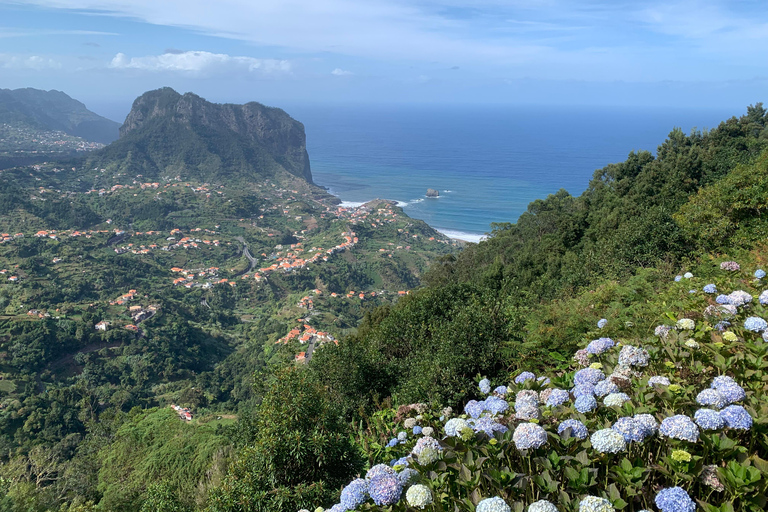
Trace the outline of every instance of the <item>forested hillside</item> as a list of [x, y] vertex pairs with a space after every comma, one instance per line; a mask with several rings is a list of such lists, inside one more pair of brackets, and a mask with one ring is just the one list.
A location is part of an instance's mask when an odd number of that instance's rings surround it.
[[[707, 133], [672, 131], [655, 156], [643, 151], [597, 171], [587, 190], [576, 198], [563, 191], [533, 203], [515, 223], [495, 225], [490, 239], [460, 250], [388, 202], [375, 202], [358, 211], [335, 207], [321, 191], [289, 171], [244, 189], [216, 170], [210, 183], [199, 181], [205, 162], [164, 153], [166, 170], [176, 166], [192, 178], [160, 174], [156, 184], [126, 172], [148, 168], [121, 157], [113, 167], [41, 167], [7, 174], [7, 242], [0, 247], [3, 264], [19, 281], [0, 290], [5, 309], [0, 414], [4, 450], [1, 511], [297, 511], [301, 509], [477, 512], [611, 510], [707, 511], [763, 510], [768, 487], [766, 386], [765, 285], [768, 184], [768, 112], [759, 104]], [[130, 305], [160, 306], [133, 327], [95, 331], [97, 320], [125, 325]], [[39, 224], [49, 231], [45, 237], [14, 236]], [[184, 407], [192, 407], [195, 419], [183, 421]], [[244, 245], [260, 264], [252, 266]]]

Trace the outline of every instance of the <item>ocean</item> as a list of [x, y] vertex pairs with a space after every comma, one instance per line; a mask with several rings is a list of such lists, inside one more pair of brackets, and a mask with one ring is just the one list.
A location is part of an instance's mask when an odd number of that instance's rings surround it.
[[[668, 108], [540, 107], [356, 106], [298, 106], [287, 109], [292, 116], [304, 123], [314, 182], [326, 187], [346, 204], [358, 204], [377, 198], [396, 200], [409, 216], [422, 220], [448, 236], [477, 242], [491, 230], [491, 222], [515, 222], [530, 202], [563, 189], [574, 195], [582, 194], [595, 171], [610, 163], [624, 161], [631, 150], [655, 151], [675, 126], [688, 133], [692, 128], [714, 128], [723, 120], [747, 111], [695, 110]], [[439, 190], [439, 198], [426, 198], [427, 188]]]

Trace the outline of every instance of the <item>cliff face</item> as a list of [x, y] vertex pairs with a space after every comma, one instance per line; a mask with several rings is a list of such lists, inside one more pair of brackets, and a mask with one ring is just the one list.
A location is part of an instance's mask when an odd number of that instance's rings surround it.
[[[187, 150], [194, 150], [199, 161], [201, 151], [209, 153], [225, 166], [246, 167], [260, 174], [268, 174], [271, 160], [291, 174], [312, 181], [304, 127], [281, 109], [272, 108], [253, 102], [242, 105], [230, 104], [214, 104], [192, 93], [180, 94], [168, 87], [146, 93], [136, 100], [120, 131], [120, 140], [117, 144], [170, 136], [180, 138], [175, 145], [176, 157], [170, 160], [188, 160], [182, 153]], [[146, 155], [162, 168], [171, 155], [161, 154], [163, 148], [146, 148], [151, 151]], [[225, 172], [237, 169], [221, 169]], [[193, 141], [192, 147], [186, 143]]]
[[14, 125], [23, 125], [42, 130], [54, 131], [60, 131], [95, 142], [109, 143], [117, 139], [119, 124], [89, 111], [84, 104], [59, 91], [46, 91], [30, 88], [13, 90], [5, 89], [0, 89], [0, 123], [6, 123]]

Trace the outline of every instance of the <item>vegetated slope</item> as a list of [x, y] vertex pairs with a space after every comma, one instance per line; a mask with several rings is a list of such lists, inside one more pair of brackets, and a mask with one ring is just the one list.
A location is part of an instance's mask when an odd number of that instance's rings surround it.
[[141, 174], [146, 178], [178, 175], [185, 179], [196, 179], [204, 181], [239, 180], [261, 180], [284, 173], [312, 181], [303, 125], [280, 109], [267, 107], [254, 102], [241, 105], [211, 103], [191, 93], [182, 95], [168, 87], [146, 93], [136, 100], [120, 131], [120, 139], [90, 158], [88, 165], [126, 172], [130, 175]]
[[68, 134], [82, 138], [88, 141], [108, 144], [118, 138], [119, 124], [96, 114], [88, 110], [85, 105], [62, 92], [54, 90], [46, 91], [29, 88], [12, 90], [8, 89], [0, 89], [0, 124], [20, 125], [47, 131], [62, 131]]
[[[468, 397], [474, 375], [480, 372], [492, 377], [517, 368], [543, 368], [573, 352], [584, 324], [593, 314], [589, 311], [565, 319], [557, 312], [565, 299], [613, 279], [625, 281], [644, 268], [658, 268], [660, 273], [644, 274], [648, 280], [670, 272], [685, 259], [734, 241], [748, 246], [761, 238], [767, 226], [762, 206], [768, 198], [766, 158], [759, 155], [768, 148], [768, 112], [758, 103], [744, 117], [729, 119], [711, 132], [686, 135], [675, 129], [659, 148], [657, 158], [647, 152], [629, 154], [628, 160], [597, 170], [587, 190], [577, 198], [563, 191], [532, 203], [516, 224], [497, 225], [490, 238], [434, 265], [423, 279], [429, 286], [403, 302], [370, 315], [356, 336], [314, 360], [320, 380], [347, 397], [350, 412], [374, 405], [375, 400], [391, 396], [398, 403], [430, 399], [449, 405]], [[724, 212], [736, 237], [712, 234], [707, 220], [718, 214], [715, 204], [728, 205]], [[751, 183], [746, 192], [736, 190], [747, 180]], [[633, 280], [633, 286], [642, 291], [642, 280]], [[350, 378], [357, 384], [351, 387], [344, 385]]]

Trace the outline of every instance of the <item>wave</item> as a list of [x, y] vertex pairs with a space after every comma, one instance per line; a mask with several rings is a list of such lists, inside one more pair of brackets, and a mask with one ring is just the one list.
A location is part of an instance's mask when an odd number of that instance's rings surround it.
[[403, 201], [395, 200], [397, 206], [401, 208], [422, 202], [424, 201], [424, 198], [419, 198], [409, 201]]
[[366, 202], [343, 201], [338, 205], [345, 208], [356, 208], [361, 206], [365, 204]]
[[454, 230], [444, 229], [436, 229], [437, 231], [451, 238], [465, 241], [469, 242], [478, 243], [483, 240], [488, 236], [475, 233], [471, 233]]

